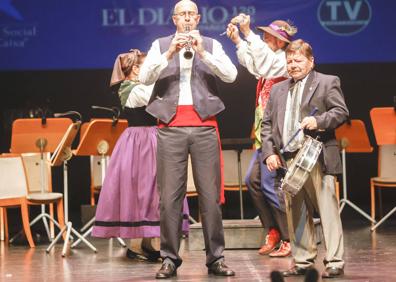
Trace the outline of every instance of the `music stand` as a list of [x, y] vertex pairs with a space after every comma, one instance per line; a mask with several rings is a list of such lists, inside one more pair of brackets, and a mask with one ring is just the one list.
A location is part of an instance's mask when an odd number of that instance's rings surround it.
[[367, 133], [365, 125], [362, 120], [354, 119], [349, 122], [336, 129], [336, 138], [340, 143], [342, 150], [341, 152], [342, 156], [342, 165], [343, 173], [342, 177], [343, 183], [343, 197], [340, 201], [340, 214], [342, 211], [346, 204], [347, 205], [354, 209], [371, 222], [376, 223], [369, 215], [356, 205], [348, 199], [347, 195], [346, 160], [346, 153], [371, 153], [373, 149], [370, 144]]
[[[392, 107], [383, 107], [381, 108], [375, 108], [371, 109], [370, 114], [376, 140], [378, 146], [387, 145], [392, 145], [396, 144], [396, 109]], [[396, 207], [395, 207], [379, 220], [375, 225], [371, 227], [371, 231], [373, 231], [378, 227], [388, 218], [394, 213], [396, 212]], [[389, 185], [383, 184], [382, 187], [395, 187], [394, 183]], [[372, 195], [372, 202], [375, 201]], [[377, 165], [380, 166], [380, 161]], [[380, 167], [378, 171], [380, 173]], [[378, 149], [381, 150], [381, 148]], [[380, 152], [377, 153], [380, 154]], [[394, 177], [391, 178], [394, 179]], [[374, 191], [371, 192], [374, 193]]]
[[68, 178], [67, 163], [72, 156], [71, 146], [74, 139], [79, 129], [81, 122], [79, 121], [70, 125], [64, 134], [63, 138], [58, 145], [51, 159], [51, 166], [59, 166], [63, 164], [64, 182], [64, 212], [66, 225], [56, 237], [55, 239], [46, 250], [47, 254], [51, 249], [60, 239], [63, 233], [66, 232], [66, 236], [64, 240], [64, 245], [62, 250], [62, 254], [63, 258], [66, 255], [67, 247], [70, 237], [71, 232], [78, 237], [89, 247], [95, 252], [97, 252], [96, 248], [72, 227], [72, 223], [68, 217]]
[[241, 158], [241, 154], [244, 149], [251, 149], [253, 144], [253, 140], [250, 138], [223, 138], [225, 139], [221, 139], [222, 149], [225, 150], [233, 150], [237, 151], [237, 155], [238, 175], [239, 195], [240, 199], [240, 211], [241, 219], [244, 219], [243, 193], [242, 184], [242, 173]]
[[[128, 126], [127, 120], [121, 119], [116, 121], [109, 119], [93, 119], [87, 125], [83, 124], [84, 130], [80, 139], [80, 142], [77, 149], [72, 153], [77, 156], [82, 156], [101, 155], [102, 183], [103, 184], [106, 168], [105, 164], [106, 160], [106, 156], [110, 156], [119, 137]], [[95, 220], [94, 216], [81, 230], [82, 232], [88, 228], [90, 228], [82, 235], [85, 239], [92, 231]], [[120, 238], [116, 238], [123, 247], [126, 247], [125, 242]], [[81, 242], [80, 238], [70, 246], [73, 248]]]
[[[12, 127], [11, 145], [10, 152], [20, 154], [38, 152], [41, 154], [40, 166], [41, 170], [41, 178], [42, 192], [44, 192], [44, 172], [44, 152], [54, 152], [57, 146], [62, 139], [64, 133], [72, 122], [72, 120], [68, 118], [49, 118], [45, 119], [37, 118], [30, 118], [26, 119], [17, 119], [13, 122]], [[59, 224], [50, 215], [46, 213], [44, 204], [41, 204], [41, 213], [34, 219], [30, 222], [30, 226], [32, 226], [41, 219], [42, 220], [50, 242], [54, 237], [54, 230], [53, 223], [59, 227]], [[48, 226], [47, 218], [51, 220], [51, 233]], [[9, 241], [11, 242], [21, 233], [18, 233]]]

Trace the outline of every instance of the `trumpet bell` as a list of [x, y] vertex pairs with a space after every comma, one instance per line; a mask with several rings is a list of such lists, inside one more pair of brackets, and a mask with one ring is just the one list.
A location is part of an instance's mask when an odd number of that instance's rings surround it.
[[191, 51], [187, 50], [183, 53], [184, 58], [190, 60], [188, 59], [192, 59], [193, 55], [193, 53]]

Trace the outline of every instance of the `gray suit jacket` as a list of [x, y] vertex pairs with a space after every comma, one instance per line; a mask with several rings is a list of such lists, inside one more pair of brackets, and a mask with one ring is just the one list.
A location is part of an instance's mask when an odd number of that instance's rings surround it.
[[[340, 80], [337, 76], [327, 75], [313, 71], [309, 75], [306, 82], [301, 103], [301, 118], [307, 117], [315, 106], [318, 110], [314, 116], [317, 122], [319, 131], [315, 132], [308, 132], [309, 135], [314, 136], [318, 134], [321, 138], [320, 139], [324, 144], [322, 153], [319, 159], [322, 169], [327, 174], [337, 174], [342, 173], [342, 167], [338, 145], [335, 136], [335, 129], [344, 123], [347, 119], [349, 114], [340, 85]], [[263, 160], [275, 153], [273, 146], [277, 146], [279, 149], [283, 147], [282, 137], [286, 105], [288, 92], [290, 87], [293, 82], [292, 78], [273, 85], [270, 95], [270, 99], [267, 105], [264, 115], [261, 132]]]

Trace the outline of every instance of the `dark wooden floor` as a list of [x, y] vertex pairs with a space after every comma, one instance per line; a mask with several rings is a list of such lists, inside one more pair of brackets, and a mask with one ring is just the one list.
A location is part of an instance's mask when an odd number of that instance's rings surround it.
[[[47, 244], [40, 244], [34, 249], [30, 249], [24, 245], [6, 245], [2, 241], [0, 247], [0, 281], [125, 281], [155, 281], [154, 276], [161, 264], [132, 260], [125, 257], [125, 250], [114, 240], [93, 239], [89, 240], [98, 248], [99, 252], [94, 254], [87, 246], [81, 245], [64, 258], [61, 257], [62, 244], [56, 245], [49, 255], [45, 251]], [[342, 279], [336, 279], [331, 281], [396, 281], [396, 219], [390, 219], [374, 233], [370, 232], [369, 222], [364, 219], [360, 220], [359, 215], [355, 215], [353, 220], [343, 220], [345, 240], [345, 258], [346, 262], [345, 275]], [[226, 250], [225, 255], [227, 263], [238, 274], [232, 278], [220, 278], [206, 275], [205, 258], [203, 251], [187, 251], [188, 240], [183, 240], [182, 249], [183, 264], [178, 271], [177, 281], [270, 281], [269, 277], [271, 270], [286, 270], [290, 264], [291, 258], [276, 259], [258, 255], [256, 250]], [[315, 265], [319, 271], [323, 271], [323, 244], [319, 246], [320, 252]], [[303, 281], [303, 278], [288, 278], [284, 281]]]

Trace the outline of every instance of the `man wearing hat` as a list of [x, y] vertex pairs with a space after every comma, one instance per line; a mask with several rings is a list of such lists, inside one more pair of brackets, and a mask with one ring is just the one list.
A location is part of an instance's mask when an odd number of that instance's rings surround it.
[[[257, 29], [264, 32], [262, 39], [250, 29], [250, 16], [245, 14], [241, 14], [232, 19], [227, 29], [227, 35], [233, 41], [237, 48], [237, 54], [240, 64], [247, 68], [249, 72], [255, 76], [258, 80], [256, 96], [256, 104], [254, 130], [255, 136], [255, 145], [256, 151], [251, 161], [245, 180], [262, 224], [269, 230], [266, 239], [266, 243], [259, 249], [259, 254], [274, 257], [285, 257], [291, 254], [285, 209], [284, 198], [282, 192], [279, 188], [280, 184], [276, 175], [276, 171], [270, 172], [264, 164], [261, 158], [261, 143], [260, 132], [263, 115], [269, 96], [272, 85], [285, 79], [288, 77], [286, 65], [286, 59], [284, 50], [290, 42], [291, 37], [297, 32], [296, 28], [285, 21], [279, 20], [274, 21], [268, 26], [258, 27]], [[241, 39], [237, 25], [239, 24], [241, 33], [244, 35], [245, 40]], [[280, 245], [278, 249], [275, 248]]]

